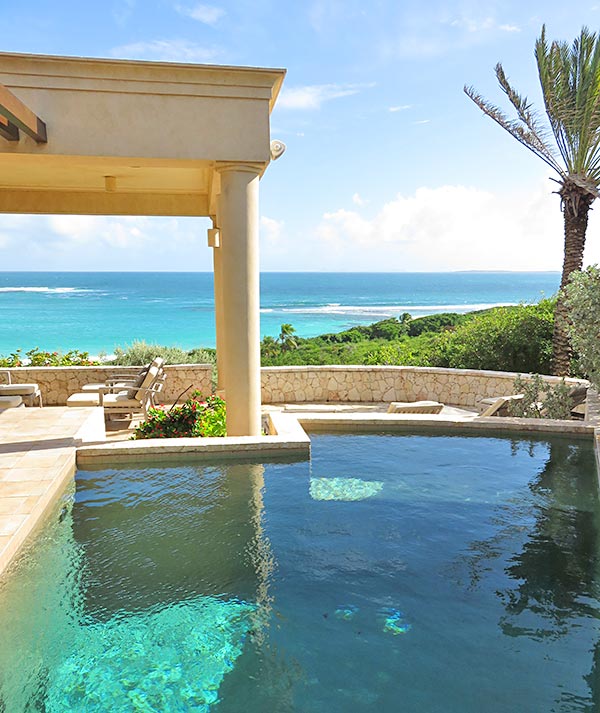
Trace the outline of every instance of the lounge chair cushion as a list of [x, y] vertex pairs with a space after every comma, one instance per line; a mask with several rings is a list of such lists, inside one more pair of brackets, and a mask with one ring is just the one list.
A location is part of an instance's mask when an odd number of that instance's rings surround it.
[[406, 402], [391, 402], [388, 408], [388, 413], [406, 413], [429, 414], [439, 414], [443, 408], [443, 404], [438, 402], [424, 400], [426, 401]]
[[17, 407], [22, 405], [22, 400], [21, 396], [17, 395], [5, 395], [0, 397], [0, 410], [4, 410], [10, 408]]
[[23, 395], [33, 395], [38, 393], [40, 387], [35, 383], [14, 383], [10, 384], [0, 384], [0, 396]]
[[105, 394], [103, 400], [103, 405], [108, 409], [116, 408], [124, 410], [129, 408], [133, 411], [140, 411], [142, 409], [139, 399], [132, 399], [128, 397], [128, 391], [123, 391], [116, 394]]
[[67, 406], [72, 407], [88, 407], [99, 406], [99, 393], [81, 393], [75, 393], [68, 397], [67, 402]]
[[[160, 374], [162, 370], [164, 362], [163, 358], [156, 358], [149, 367], [142, 381], [138, 386], [144, 389], [150, 388]], [[128, 390], [126, 398], [142, 400], [145, 395], [145, 391], [139, 389], [132, 389], [134, 388]]]
[[143, 369], [138, 375], [131, 387], [128, 391], [128, 398], [134, 399], [136, 396], [138, 388], [142, 386], [150, 369], [152, 366], [152, 364]]

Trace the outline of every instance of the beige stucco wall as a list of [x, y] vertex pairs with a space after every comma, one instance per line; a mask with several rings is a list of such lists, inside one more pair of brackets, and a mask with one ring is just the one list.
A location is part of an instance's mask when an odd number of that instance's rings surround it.
[[[304, 367], [267, 367], [262, 369], [262, 403], [295, 402], [325, 402], [329, 401], [372, 402], [410, 401], [429, 399], [460, 406], [475, 406], [484, 398], [514, 394], [515, 373], [401, 366], [308, 366]], [[551, 383], [560, 383], [559, 377], [543, 377]], [[579, 383], [568, 378], [567, 382]]]
[[40, 145], [29, 139], [14, 144], [2, 142], [0, 151], [46, 155], [146, 157], [190, 160], [269, 161], [270, 142], [268, 117], [285, 74], [284, 70], [236, 67], [0, 53], [0, 81], [44, 121], [48, 128], [48, 143]]
[[[102, 382], [116, 374], [138, 374], [140, 367], [111, 367], [22, 367], [9, 369], [13, 383], [39, 383], [44, 403], [48, 406], [65, 405], [68, 396], [79, 391], [84, 384]], [[212, 365], [188, 365], [167, 365], [165, 368], [167, 376], [160, 400], [170, 403], [174, 401], [184, 389], [191, 385], [205, 395], [212, 394]], [[0, 384], [5, 382], [0, 372]]]
[[[262, 173], [270, 161], [270, 131], [269, 118], [285, 74], [285, 70], [0, 53], [0, 82], [47, 125], [48, 143], [38, 143], [22, 132], [19, 142], [0, 141], [0, 212], [135, 215], [181, 215], [200, 216], [213, 214], [219, 179], [214, 166], [220, 162], [251, 163]], [[115, 178], [109, 191], [105, 176]]]

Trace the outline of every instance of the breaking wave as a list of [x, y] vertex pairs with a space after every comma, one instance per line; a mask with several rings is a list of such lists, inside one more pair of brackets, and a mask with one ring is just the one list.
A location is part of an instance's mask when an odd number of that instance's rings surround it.
[[0, 293], [7, 293], [18, 292], [62, 294], [69, 293], [82, 293], [93, 292], [94, 290], [81, 288], [69, 287], [18, 286], [13, 286], [11, 287], [0, 287]]
[[405, 312], [416, 314], [444, 312], [451, 312], [462, 313], [502, 306], [516, 306], [517, 302], [500, 302], [498, 303], [452, 304], [442, 305], [344, 305], [337, 303], [332, 303], [322, 306], [311, 306], [297, 307], [265, 308], [260, 311], [264, 313], [277, 312], [291, 314], [315, 314], [348, 315], [359, 315], [388, 317], [396, 316]]

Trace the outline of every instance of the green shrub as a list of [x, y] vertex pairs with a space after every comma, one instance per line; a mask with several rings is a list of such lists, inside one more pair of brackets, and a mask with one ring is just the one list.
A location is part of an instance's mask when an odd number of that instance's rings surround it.
[[439, 313], [418, 318], [411, 321], [408, 327], [408, 335], [412, 337], [418, 336], [426, 332], [440, 332], [445, 331], [465, 322], [470, 319], [470, 315], [454, 313]]
[[97, 365], [99, 362], [91, 360], [88, 352], [76, 350], [71, 350], [65, 353], [57, 351], [51, 352], [43, 351], [36, 347], [26, 352], [23, 357], [20, 348], [6, 357], [0, 355], [0, 367], [9, 368], [23, 366], [88, 366]]
[[578, 355], [578, 361], [584, 373], [595, 388], [600, 390], [600, 269], [595, 265], [588, 267], [585, 271], [572, 273], [569, 283], [565, 289], [567, 310], [570, 318], [569, 332], [572, 344]]
[[226, 435], [225, 409], [225, 402], [217, 396], [209, 396], [205, 401], [199, 391], [195, 391], [190, 398], [180, 405], [175, 405], [169, 408], [157, 407], [149, 409], [148, 417], [135, 428], [133, 439], [193, 437], [222, 437]]
[[550, 373], [554, 316], [554, 300], [544, 299], [539, 304], [496, 308], [485, 312], [456, 327], [454, 331], [441, 333], [432, 347], [430, 359], [432, 366], [468, 369], [478, 369], [525, 372]]
[[553, 386], [544, 381], [539, 374], [535, 374], [530, 378], [524, 379], [519, 375], [514, 382], [515, 393], [523, 393], [523, 399], [511, 401], [508, 408], [510, 416], [533, 418], [543, 418], [567, 420], [571, 419], [571, 411], [572, 403], [570, 395], [570, 388], [563, 379], [560, 383]]
[[115, 348], [115, 358], [110, 363], [121, 366], [138, 366], [149, 363], [156, 357], [162, 357], [167, 364], [216, 363], [216, 355], [215, 350], [203, 349], [184, 350], [178, 347], [172, 347], [155, 344], [151, 344], [142, 340], [135, 341], [123, 348], [119, 346]]

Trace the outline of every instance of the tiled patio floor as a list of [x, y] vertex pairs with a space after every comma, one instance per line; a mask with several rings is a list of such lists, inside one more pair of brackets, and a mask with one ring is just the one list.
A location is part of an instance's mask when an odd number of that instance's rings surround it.
[[102, 414], [93, 409], [74, 409], [63, 407], [40, 408], [34, 407], [9, 409], [0, 412], [0, 574], [3, 572], [32, 531], [62, 492], [75, 471], [75, 454], [76, 446], [95, 437], [100, 439], [103, 435]]

